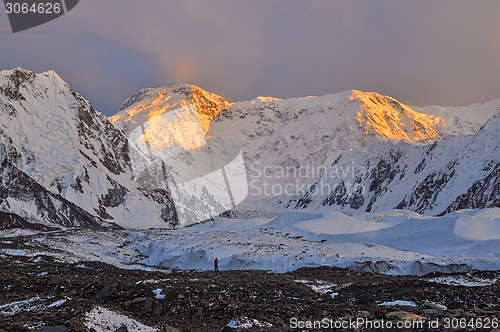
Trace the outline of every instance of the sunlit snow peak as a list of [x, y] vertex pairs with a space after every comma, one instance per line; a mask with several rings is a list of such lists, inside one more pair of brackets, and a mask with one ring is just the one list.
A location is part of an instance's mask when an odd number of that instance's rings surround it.
[[362, 92], [357, 90], [353, 90], [349, 100], [356, 101], [360, 101], [361, 105], [357, 111], [357, 121], [366, 134], [373, 133], [391, 140], [404, 140], [408, 142], [418, 141], [432, 138], [438, 135], [438, 133], [445, 125], [444, 120], [439, 117], [416, 112], [407, 106], [390, 97], [371, 92]]
[[[192, 107], [195, 112], [184, 112], [176, 117], [178, 122], [182, 122], [184, 113], [188, 122], [192, 122], [191, 116], [197, 116], [197, 122], [201, 124], [202, 136], [208, 132], [210, 122], [222, 109], [230, 107], [230, 103], [218, 95], [205, 91], [197, 86], [184, 84], [174, 86], [151, 89], [151, 88], [141, 90], [126, 101], [121, 108], [120, 112], [110, 118], [115, 125], [124, 131], [128, 135], [138, 126], [166, 113]], [[191, 132], [196, 136], [200, 133]], [[185, 128], [178, 128], [185, 132]]]

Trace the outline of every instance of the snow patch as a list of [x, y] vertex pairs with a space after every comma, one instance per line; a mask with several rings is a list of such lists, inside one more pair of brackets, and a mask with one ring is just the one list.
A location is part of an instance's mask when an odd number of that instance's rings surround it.
[[56, 307], [58, 307], [67, 302], [67, 300], [65, 299], [61, 299], [63, 300], [59, 300], [47, 306], [47, 308]]
[[45, 300], [37, 296], [32, 298], [24, 300], [12, 302], [4, 305], [0, 305], [0, 313], [4, 315], [9, 316], [16, 314], [23, 311], [33, 311], [44, 306], [40, 304], [33, 304], [39, 302], [43, 301]]
[[235, 329], [238, 328], [246, 329], [254, 327], [272, 327], [272, 324], [265, 322], [261, 322], [255, 319], [247, 318], [249, 317], [243, 317], [239, 318], [235, 318], [230, 321], [227, 325], [227, 326]]
[[500, 240], [500, 218], [494, 209], [484, 211], [472, 216], [470, 215], [464, 215], [459, 217], [456, 221], [455, 228], [454, 230], [456, 235], [461, 238], [468, 240], [478, 240], [482, 241], [493, 240]]
[[400, 300], [395, 300], [397, 301], [385, 302], [384, 302], [378, 305], [381, 306], [406, 306], [417, 307], [417, 306], [414, 302], [410, 301]]
[[155, 295], [156, 299], [161, 299], [165, 298], [165, 295], [161, 294], [161, 293], [163, 289], [159, 288], [161, 289], [156, 289], [152, 291]]
[[436, 278], [428, 279], [428, 281], [437, 283], [442, 284], [455, 286], [478, 287], [489, 286], [495, 284], [499, 279], [493, 279], [483, 278], [471, 276], [445, 276]]
[[156, 328], [150, 327], [145, 325], [134, 319], [127, 316], [108, 309], [100, 306], [96, 306], [89, 312], [85, 315], [85, 319], [84, 324], [86, 328], [91, 329], [95, 329], [96, 332], [104, 332], [115, 331], [123, 325], [127, 327], [129, 331], [138, 331], [147, 332], [160, 331]]
[[331, 290], [337, 286], [337, 284], [329, 283], [325, 281], [317, 280], [313, 281], [305, 280], [295, 280], [295, 282], [302, 283], [311, 288], [312, 290], [321, 294], [325, 294], [330, 292]]

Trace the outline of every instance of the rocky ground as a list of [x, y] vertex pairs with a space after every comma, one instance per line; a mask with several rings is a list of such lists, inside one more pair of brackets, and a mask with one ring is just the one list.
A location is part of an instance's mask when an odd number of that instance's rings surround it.
[[[29, 258], [4, 255], [0, 262], [0, 331], [23, 331], [29, 329], [39, 331], [88, 331], [84, 324], [87, 313], [97, 306], [126, 315], [160, 331], [298, 331], [323, 330], [318, 321], [332, 330], [345, 331], [471, 331], [476, 330], [495, 331], [500, 319], [500, 291], [499, 272], [478, 272], [466, 274], [456, 274], [455, 278], [482, 280], [486, 286], [466, 286], [448, 285], [428, 280], [442, 275], [410, 276], [390, 276], [330, 267], [306, 268], [283, 274], [264, 271], [222, 271], [218, 272], [174, 271], [149, 271], [137, 269], [122, 269], [99, 262], [61, 263], [48, 256], [38, 256]], [[405, 322], [415, 328], [398, 328], [398, 323]], [[351, 325], [355, 322], [364, 322], [358, 326]], [[245, 323], [253, 327], [243, 329]]]

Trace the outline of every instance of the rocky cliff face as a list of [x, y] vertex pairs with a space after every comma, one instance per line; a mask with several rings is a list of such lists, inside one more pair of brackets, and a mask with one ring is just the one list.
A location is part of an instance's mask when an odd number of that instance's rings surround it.
[[2, 229], [11, 228], [18, 228], [48, 230], [54, 229], [55, 225], [67, 227], [79, 227], [95, 229], [100, 229], [113, 226], [106, 223], [101, 219], [85, 211], [74, 204], [64, 199], [58, 194], [51, 192], [39, 184], [24, 173], [4, 160], [0, 167], [1, 180], [0, 185], [0, 191], [1, 227]]

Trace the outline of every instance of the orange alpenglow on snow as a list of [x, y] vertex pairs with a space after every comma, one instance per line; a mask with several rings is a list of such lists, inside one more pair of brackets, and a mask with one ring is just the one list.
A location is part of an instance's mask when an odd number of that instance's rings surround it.
[[439, 117], [416, 112], [407, 106], [390, 97], [371, 92], [365, 92], [353, 90], [349, 100], [356, 101], [360, 101], [361, 105], [357, 113], [357, 120], [361, 128], [364, 126], [366, 136], [371, 132], [375, 133], [390, 140], [399, 140], [403, 139], [408, 142], [413, 142], [432, 138], [438, 135], [436, 129], [443, 128], [445, 124], [443, 119]]
[[229, 108], [231, 104], [219, 96], [205, 91], [193, 85], [182, 84], [174, 86], [155, 89], [145, 89], [140, 91], [124, 103], [120, 112], [109, 119], [128, 135], [141, 125], [145, 126], [144, 131], [147, 135], [148, 143], [159, 149], [177, 146], [181, 146], [188, 150], [195, 151], [206, 143], [210, 122], [222, 109]]

